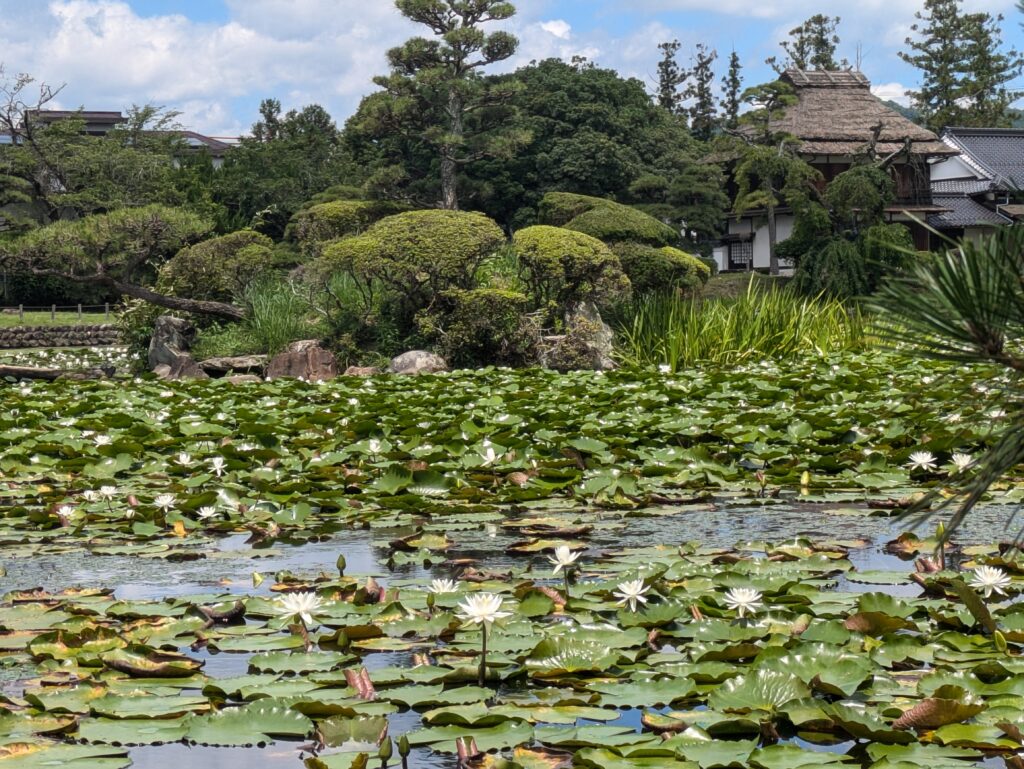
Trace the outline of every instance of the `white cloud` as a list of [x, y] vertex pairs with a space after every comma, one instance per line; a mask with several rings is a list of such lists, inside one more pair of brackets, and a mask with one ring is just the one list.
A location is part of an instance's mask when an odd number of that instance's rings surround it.
[[910, 106], [910, 98], [906, 95], [909, 87], [897, 82], [874, 84], [872, 88], [872, 93], [881, 99], [893, 101], [904, 106]]
[[559, 19], [543, 22], [539, 25], [542, 30], [560, 39], [567, 40], [571, 35], [572, 27], [568, 22]]

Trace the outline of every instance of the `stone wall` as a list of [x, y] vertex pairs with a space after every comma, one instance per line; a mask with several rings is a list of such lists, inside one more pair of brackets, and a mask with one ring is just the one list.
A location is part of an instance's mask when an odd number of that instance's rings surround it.
[[104, 346], [121, 344], [121, 333], [117, 326], [112, 324], [102, 325], [78, 325], [68, 326], [0, 328], [0, 349], [9, 349], [51, 347], [83, 347]]

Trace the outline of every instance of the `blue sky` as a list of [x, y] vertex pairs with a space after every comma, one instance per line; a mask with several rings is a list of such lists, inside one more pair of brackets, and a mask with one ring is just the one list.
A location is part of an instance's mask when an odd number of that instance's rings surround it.
[[[315, 102], [325, 105], [341, 124], [372, 86], [370, 77], [385, 70], [384, 51], [418, 31], [396, 13], [390, 0], [0, 0], [0, 61], [9, 71], [28, 72], [50, 83], [66, 84], [59, 106], [118, 110], [134, 104], [154, 103], [180, 110], [188, 127], [216, 135], [236, 135], [249, 129], [261, 98], [275, 96], [289, 107]], [[853, 61], [860, 52], [862, 67], [881, 96], [897, 98], [916, 83], [916, 74], [896, 56], [922, 3], [918, 0], [860, 0], [855, 4], [830, 0], [518, 0], [519, 15], [507, 25], [522, 39], [521, 51], [510, 67], [540, 58], [580, 54], [653, 85], [660, 41], [679, 38], [686, 59], [698, 41], [719, 50], [721, 70], [732, 48], [742, 55], [747, 85], [764, 81], [772, 75], [762, 60], [775, 52], [784, 32], [818, 11], [843, 17], [841, 54]], [[1014, 0], [964, 0], [968, 9], [1005, 13], [1004, 37], [1024, 48], [1024, 38]]]

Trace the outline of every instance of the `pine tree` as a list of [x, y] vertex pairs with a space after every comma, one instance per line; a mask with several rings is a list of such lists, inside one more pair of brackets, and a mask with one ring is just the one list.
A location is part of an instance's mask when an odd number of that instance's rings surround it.
[[673, 114], [679, 115], [684, 114], [683, 102], [686, 94], [679, 88], [687, 81], [688, 75], [678, 64], [677, 56], [682, 44], [677, 40], [659, 44], [658, 48], [662, 53], [662, 57], [658, 65], [658, 85], [657, 100], [659, 105]]
[[1010, 106], [1022, 95], [1021, 91], [1008, 90], [1007, 85], [1019, 75], [1024, 67], [1024, 58], [1014, 49], [1002, 52], [1001, 14], [994, 17], [987, 13], [976, 13], [964, 17], [966, 47], [964, 51], [966, 58], [962, 125], [981, 127], [1007, 127], [1011, 125]]
[[916, 13], [917, 22], [911, 28], [918, 36], [905, 39], [910, 51], [899, 53], [899, 57], [922, 72], [921, 89], [909, 93], [915, 108], [919, 111], [924, 124], [933, 130], [941, 130], [944, 126], [961, 124], [963, 113], [959, 101], [965, 94], [965, 21], [960, 12], [960, 0], [925, 0], [924, 10]]
[[696, 46], [696, 51], [693, 59], [692, 82], [685, 94], [694, 101], [689, 111], [691, 118], [691, 131], [696, 138], [705, 141], [711, 140], [716, 124], [716, 107], [713, 91], [714, 72], [713, 65], [717, 57], [717, 52], [702, 43]]
[[481, 77], [481, 70], [486, 66], [509, 59], [518, 49], [518, 40], [512, 34], [502, 31], [486, 32], [481, 25], [510, 18], [517, 12], [513, 4], [496, 0], [395, 0], [395, 5], [404, 17], [430, 28], [436, 39], [416, 37], [387, 53], [392, 73], [373, 79], [391, 97], [387, 107], [391, 112], [385, 116], [404, 133], [415, 134], [439, 155], [442, 208], [458, 209], [458, 171], [465, 165], [484, 158], [511, 153], [527, 139], [507, 129], [509, 121], [503, 116], [487, 123], [488, 112], [497, 112], [496, 107], [510, 102], [515, 92]]
[[817, 14], [789, 32], [789, 39], [780, 43], [787, 56], [780, 64], [777, 57], [771, 57], [765, 61], [779, 73], [788, 69], [833, 71], [848, 66], [848, 61], [836, 61], [836, 51], [840, 40], [837, 31], [841, 18]]
[[723, 111], [723, 124], [726, 129], [732, 130], [738, 128], [743, 78], [741, 73], [742, 67], [739, 56], [736, 51], [732, 51], [730, 56], [728, 73], [722, 87], [724, 97], [721, 102]]

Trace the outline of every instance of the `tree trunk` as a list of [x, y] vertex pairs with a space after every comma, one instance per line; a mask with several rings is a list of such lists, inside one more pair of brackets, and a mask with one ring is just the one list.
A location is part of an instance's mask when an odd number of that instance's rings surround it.
[[441, 150], [441, 168], [442, 206], [444, 210], [459, 210], [457, 185], [458, 164], [456, 156], [456, 147], [461, 144], [464, 134], [464, 129], [462, 116], [463, 110], [463, 100], [456, 88], [450, 88], [448, 96], [449, 136]]
[[769, 252], [770, 274], [777, 277], [780, 273], [778, 258], [776, 253], [777, 229], [775, 206], [770, 203], [767, 208], [769, 241]]
[[194, 300], [160, 294], [142, 286], [115, 281], [111, 281], [110, 285], [121, 294], [145, 301], [152, 304], [169, 309], [198, 314], [209, 315], [233, 321], [242, 321], [248, 316], [243, 308], [221, 302]]

